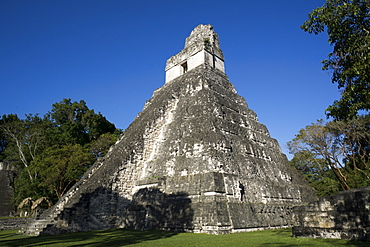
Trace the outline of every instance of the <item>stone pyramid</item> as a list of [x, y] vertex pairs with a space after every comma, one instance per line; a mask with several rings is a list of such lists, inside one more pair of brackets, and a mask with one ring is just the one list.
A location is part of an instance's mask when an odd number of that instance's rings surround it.
[[220, 48], [218, 36], [211, 25], [198, 25], [186, 40], [185, 47], [180, 53], [168, 59], [166, 66], [166, 83], [160, 88], [154, 91], [152, 98], [147, 101], [143, 109], [104, 158], [96, 162], [73, 188], [51, 209], [45, 212], [24, 230], [28, 234], [50, 234], [62, 232], [81, 231], [119, 227], [139, 229], [160, 229], [219, 234], [275, 227], [292, 226], [292, 210], [293, 206], [316, 200], [314, 192], [297, 172], [291, 168], [286, 157], [281, 151], [277, 141], [271, 138], [266, 127], [258, 121], [255, 113], [249, 109], [244, 98], [238, 95], [233, 85], [229, 82], [224, 70], [224, 57]]

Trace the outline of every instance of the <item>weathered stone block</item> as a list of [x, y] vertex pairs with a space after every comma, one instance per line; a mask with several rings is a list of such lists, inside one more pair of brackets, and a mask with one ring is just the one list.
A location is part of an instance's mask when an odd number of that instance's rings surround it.
[[293, 228], [293, 235], [297, 237], [328, 238], [347, 239], [351, 240], [370, 241], [370, 187], [366, 187], [366, 188], [344, 191], [332, 196], [320, 198], [319, 201], [312, 203], [307, 206], [294, 207], [294, 218], [296, 223]]
[[0, 219], [0, 230], [12, 230], [24, 228], [32, 218], [8, 218], [4, 219]]

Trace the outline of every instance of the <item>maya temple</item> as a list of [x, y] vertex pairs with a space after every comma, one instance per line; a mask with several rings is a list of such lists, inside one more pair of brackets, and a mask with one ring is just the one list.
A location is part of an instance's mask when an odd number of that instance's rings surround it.
[[34, 235], [116, 228], [120, 227], [140, 230], [157, 229], [203, 233], [220, 234], [271, 228], [291, 227], [293, 223], [293, 207], [317, 200], [315, 193], [305, 180], [290, 166], [277, 141], [270, 137], [267, 127], [258, 122], [257, 116], [248, 106], [244, 98], [239, 95], [225, 73], [223, 52], [220, 48], [219, 37], [211, 25], [198, 25], [186, 39], [184, 49], [167, 60], [165, 84], [153, 92], [152, 98], [147, 101], [143, 109], [104, 158], [97, 161], [84, 175], [54, 206], [32, 221], [24, 231], [28, 234]]

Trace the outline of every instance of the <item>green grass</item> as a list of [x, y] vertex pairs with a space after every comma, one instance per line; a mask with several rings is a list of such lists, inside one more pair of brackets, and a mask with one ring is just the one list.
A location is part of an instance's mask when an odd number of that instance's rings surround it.
[[225, 246], [229, 247], [240, 246], [282, 246], [286, 247], [297, 246], [369, 246], [369, 243], [359, 242], [353, 242], [342, 240], [331, 240], [300, 238], [295, 238], [291, 237], [291, 229], [286, 229], [259, 231], [246, 233], [239, 233], [223, 235], [214, 235], [187, 233], [181, 233], [161, 231], [154, 230], [150, 231], [137, 231], [121, 229], [115, 229], [113, 230], [108, 230], [54, 235], [50, 235], [34, 237], [26, 236], [19, 234], [17, 230], [10, 230], [0, 231], [0, 246], [172, 246], [170, 247], [179, 246]]

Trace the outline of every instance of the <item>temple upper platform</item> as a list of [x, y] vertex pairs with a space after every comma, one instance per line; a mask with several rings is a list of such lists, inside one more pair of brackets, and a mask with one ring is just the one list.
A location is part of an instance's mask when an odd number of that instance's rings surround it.
[[166, 65], [166, 83], [176, 78], [200, 65], [205, 63], [225, 73], [224, 62], [224, 57], [222, 52], [220, 48], [219, 39], [217, 34], [211, 25], [206, 25], [200, 24], [191, 32], [190, 36], [186, 38], [185, 46], [183, 50], [179, 53], [173, 56], [167, 60]]

